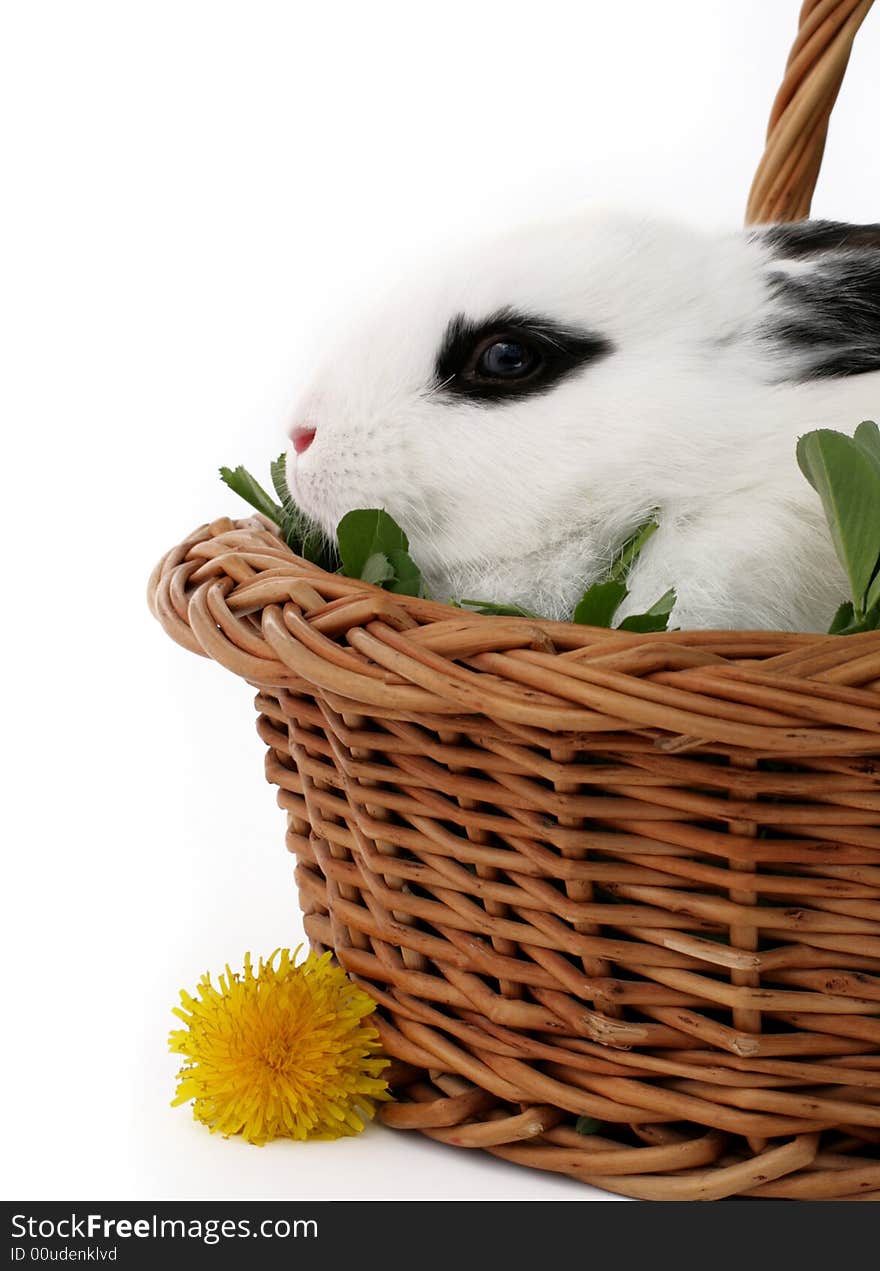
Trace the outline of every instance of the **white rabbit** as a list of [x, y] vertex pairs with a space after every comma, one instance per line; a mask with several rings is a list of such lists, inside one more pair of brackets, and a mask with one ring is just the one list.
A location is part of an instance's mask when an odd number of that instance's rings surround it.
[[432, 596], [516, 603], [550, 617], [565, 617], [631, 531], [657, 508], [661, 528], [648, 543], [630, 577], [631, 594], [620, 615], [643, 610], [673, 585], [678, 594], [673, 626], [825, 630], [848, 587], [833, 552], [818, 497], [797, 468], [797, 436], [819, 426], [852, 432], [863, 418], [880, 419], [880, 227], [811, 222], [712, 236], [668, 224], [593, 213], [560, 223], [533, 226], [429, 265], [370, 317], [356, 320], [298, 406], [287, 466], [294, 499], [330, 533], [350, 508], [383, 506], [403, 526]]

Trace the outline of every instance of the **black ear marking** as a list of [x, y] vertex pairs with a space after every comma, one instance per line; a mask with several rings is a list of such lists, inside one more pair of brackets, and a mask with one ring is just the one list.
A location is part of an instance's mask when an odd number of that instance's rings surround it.
[[[826, 221], [774, 225], [752, 232], [751, 239], [768, 247], [772, 264], [766, 275], [772, 298], [771, 314], [762, 333], [775, 344], [795, 354], [799, 365], [787, 378], [800, 379], [853, 375], [880, 371], [880, 224], [856, 225]], [[772, 261], [787, 262], [773, 270]]]
[[[610, 353], [614, 349], [610, 341], [596, 334], [564, 325], [550, 319], [505, 308], [477, 322], [459, 313], [448, 324], [436, 359], [434, 392], [453, 395], [486, 404], [517, 399], [545, 392], [586, 365]], [[518, 344], [532, 356], [527, 369], [508, 378], [486, 374], [481, 368], [481, 353], [494, 342]]]
[[762, 241], [770, 248], [774, 257], [786, 259], [802, 259], [830, 252], [851, 251], [880, 251], [880, 224], [854, 225], [842, 222], [817, 220], [786, 223], [772, 224], [753, 232], [752, 238]]

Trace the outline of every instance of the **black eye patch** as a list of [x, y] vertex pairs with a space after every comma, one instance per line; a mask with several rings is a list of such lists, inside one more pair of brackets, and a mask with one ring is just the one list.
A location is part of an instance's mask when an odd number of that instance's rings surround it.
[[586, 365], [614, 351], [611, 342], [596, 334], [564, 326], [551, 320], [504, 309], [477, 323], [460, 314], [449, 322], [435, 365], [435, 391], [487, 403], [521, 398], [548, 390]]

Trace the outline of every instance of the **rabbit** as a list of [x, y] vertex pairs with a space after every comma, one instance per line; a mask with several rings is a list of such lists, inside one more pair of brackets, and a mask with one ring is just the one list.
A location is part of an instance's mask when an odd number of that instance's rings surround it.
[[293, 498], [331, 536], [346, 510], [382, 506], [404, 527], [431, 596], [517, 604], [548, 618], [567, 619], [584, 589], [604, 573], [625, 538], [655, 511], [660, 525], [629, 574], [630, 594], [618, 617], [645, 610], [671, 586], [678, 592], [671, 624], [678, 627], [824, 631], [848, 591], [817, 496], [796, 466], [798, 435], [821, 426], [852, 432], [863, 419], [880, 419], [880, 227], [813, 221], [710, 234], [661, 220], [594, 211], [513, 231], [430, 263], [419, 280], [407, 280], [338, 339], [295, 411], [286, 464]]

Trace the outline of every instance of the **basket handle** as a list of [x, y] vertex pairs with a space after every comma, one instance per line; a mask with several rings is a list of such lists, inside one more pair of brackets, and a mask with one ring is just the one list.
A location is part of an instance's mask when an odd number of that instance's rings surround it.
[[830, 116], [844, 77], [855, 36], [874, 0], [804, 0], [799, 17], [799, 30], [788, 59], [785, 75], [771, 110], [764, 153], [757, 169], [748, 200], [745, 223], [806, 219], [822, 162]]

